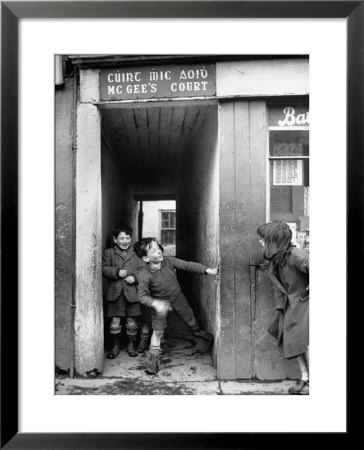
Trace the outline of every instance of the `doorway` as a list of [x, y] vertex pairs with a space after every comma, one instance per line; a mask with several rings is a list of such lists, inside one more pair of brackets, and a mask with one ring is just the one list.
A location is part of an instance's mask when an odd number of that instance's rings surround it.
[[[133, 244], [146, 230], [146, 208], [156, 201], [173, 202], [174, 208], [165, 206], [158, 208], [158, 224], [156, 237], [163, 240], [166, 251], [182, 259], [199, 262], [212, 268], [218, 264], [219, 252], [218, 238], [219, 234], [219, 164], [217, 134], [217, 103], [199, 101], [191, 103], [181, 102], [131, 104], [124, 106], [112, 104], [104, 105], [101, 110], [101, 177], [102, 199], [102, 250], [111, 245], [113, 224], [120, 221], [129, 223], [133, 229]], [[217, 313], [219, 300], [217, 282], [210, 277], [181, 273], [178, 277], [183, 291], [203, 328], [216, 334], [218, 320]], [[178, 332], [182, 329], [177, 318], [171, 317], [171, 328]], [[105, 322], [105, 348], [109, 345], [107, 334], [108, 327]], [[102, 281], [104, 292], [106, 279]]]

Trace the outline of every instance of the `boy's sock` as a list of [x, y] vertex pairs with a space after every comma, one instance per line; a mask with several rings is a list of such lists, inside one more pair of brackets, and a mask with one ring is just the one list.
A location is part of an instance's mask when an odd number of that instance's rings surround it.
[[137, 349], [138, 353], [144, 353], [148, 346], [149, 336], [149, 328], [143, 326], [141, 331], [139, 344]]

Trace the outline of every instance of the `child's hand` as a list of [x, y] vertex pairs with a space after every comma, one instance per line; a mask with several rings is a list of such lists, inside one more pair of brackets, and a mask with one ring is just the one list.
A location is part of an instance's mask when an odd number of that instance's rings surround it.
[[125, 278], [125, 282], [129, 284], [133, 284], [135, 281], [135, 280], [134, 276], [131, 275]]
[[151, 307], [159, 314], [166, 314], [170, 309], [170, 302], [168, 301], [164, 301], [155, 299], [152, 304]]
[[119, 277], [121, 278], [125, 278], [127, 274], [127, 270], [123, 269], [120, 269], [118, 273]]
[[219, 268], [217, 267], [215, 268], [210, 268], [206, 269], [206, 273], [210, 275], [218, 275], [219, 272]]

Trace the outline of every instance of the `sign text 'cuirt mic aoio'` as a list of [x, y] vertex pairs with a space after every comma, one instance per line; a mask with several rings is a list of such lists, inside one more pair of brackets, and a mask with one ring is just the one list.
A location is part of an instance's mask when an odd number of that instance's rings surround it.
[[108, 74], [107, 79], [108, 83], [110, 83], [107, 87], [107, 93], [111, 95], [127, 93], [128, 94], [141, 94], [156, 93], [158, 85], [157, 82], [162, 81], [166, 82], [171, 81], [170, 86], [170, 91], [176, 93], [206, 91], [208, 72], [206, 68], [199, 68], [197, 69], [181, 70], [178, 81], [172, 78], [172, 74], [171, 70], [153, 70], [149, 71], [148, 81], [142, 82], [141, 77], [142, 72], [135, 71], [129, 72], [112, 72]]

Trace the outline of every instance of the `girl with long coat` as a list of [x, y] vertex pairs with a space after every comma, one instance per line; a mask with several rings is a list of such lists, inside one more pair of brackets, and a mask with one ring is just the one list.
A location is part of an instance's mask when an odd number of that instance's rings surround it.
[[283, 347], [284, 357], [289, 359], [296, 358], [301, 371], [301, 378], [296, 385], [289, 389], [289, 394], [300, 394], [309, 383], [309, 261], [308, 251], [294, 247], [291, 242], [292, 236], [291, 230], [287, 224], [279, 221], [265, 224], [258, 228], [257, 232], [260, 237], [260, 242], [264, 249], [264, 255], [268, 263], [267, 267], [269, 276], [272, 282], [276, 306], [276, 314], [273, 321], [268, 330], [278, 341]]

